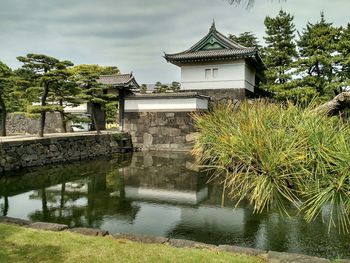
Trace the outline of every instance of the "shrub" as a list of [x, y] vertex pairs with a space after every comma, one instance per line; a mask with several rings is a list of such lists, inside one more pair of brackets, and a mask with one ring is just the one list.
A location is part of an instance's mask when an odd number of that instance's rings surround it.
[[348, 232], [349, 228], [350, 202], [350, 126], [337, 117], [329, 117], [313, 112], [312, 106], [306, 109], [291, 104], [281, 105], [260, 101], [255, 103], [242, 102], [238, 111], [233, 105], [219, 105], [213, 111], [203, 115], [194, 114], [195, 123], [199, 131], [199, 136], [193, 151], [199, 162], [215, 169], [215, 176], [224, 176], [223, 183], [232, 198], [237, 200], [237, 205], [242, 199], [247, 199], [257, 212], [276, 207], [283, 213], [288, 214], [287, 207], [291, 204], [304, 213], [306, 220], [310, 222], [317, 217], [326, 206], [329, 211], [329, 226], [337, 224], [341, 230]]

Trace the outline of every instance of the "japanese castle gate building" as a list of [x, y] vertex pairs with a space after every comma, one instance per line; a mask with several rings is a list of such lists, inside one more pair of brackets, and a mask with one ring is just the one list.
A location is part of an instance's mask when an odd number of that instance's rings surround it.
[[214, 21], [209, 30], [208, 34], [186, 51], [173, 54], [165, 54], [165, 59], [169, 62], [178, 66], [181, 68], [181, 89], [184, 91], [196, 91], [201, 94], [216, 98], [229, 97], [233, 99], [243, 99], [248, 94], [254, 93], [254, 89], [258, 85], [259, 79], [259, 74], [264, 66], [256, 47], [245, 47], [231, 40], [216, 30]]
[[260, 73], [265, 67], [255, 47], [245, 47], [231, 40], [216, 30], [214, 21], [207, 35], [186, 51], [173, 54], [165, 54], [164, 57], [167, 61], [180, 67], [181, 71], [181, 88], [178, 93], [144, 94], [134, 94], [125, 98], [125, 130], [131, 133], [134, 146], [152, 150], [186, 150], [191, 148], [196, 135], [196, 131], [190, 113], [192, 112], [208, 110], [209, 101], [234, 100], [241, 100], [253, 94], [259, 82]]

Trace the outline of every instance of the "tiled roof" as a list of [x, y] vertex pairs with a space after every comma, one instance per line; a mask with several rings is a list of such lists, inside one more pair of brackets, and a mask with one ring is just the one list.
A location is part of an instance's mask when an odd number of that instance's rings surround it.
[[[258, 62], [263, 64], [259, 56], [258, 51], [255, 47], [246, 47], [239, 44], [233, 41], [222, 34], [216, 30], [214, 22], [210, 29], [208, 34], [186, 51], [181, 52], [172, 54], [165, 54], [164, 57], [168, 62], [175, 64], [179, 64], [188, 62], [199, 61], [216, 60], [233, 59], [246, 58], [250, 57], [255, 58]], [[205, 45], [209, 45], [212, 44], [213, 46], [207, 49]], [[215, 47], [213, 44], [218, 44]]]
[[98, 81], [99, 83], [107, 85], [123, 85], [128, 83], [134, 78], [132, 74], [120, 74], [116, 75], [101, 75]]
[[203, 50], [195, 52], [185, 52], [169, 55], [166, 58], [169, 60], [186, 60], [191, 59], [206, 58], [210, 59], [211, 58], [220, 58], [235, 57], [239, 58], [246, 57], [254, 56], [257, 52], [255, 49], [251, 50], [235, 49], [219, 49], [217, 50]]
[[158, 93], [138, 94], [133, 94], [129, 95], [124, 99], [135, 99], [154, 98], [200, 98], [209, 99], [209, 97], [207, 96], [201, 95], [196, 92], [180, 92], [172, 93], [174, 92], [170, 92], [168, 93]]

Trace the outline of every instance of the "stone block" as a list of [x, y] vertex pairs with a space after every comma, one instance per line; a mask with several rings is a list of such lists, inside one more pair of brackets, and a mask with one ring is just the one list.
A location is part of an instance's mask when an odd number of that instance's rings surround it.
[[50, 152], [54, 152], [58, 151], [57, 146], [52, 144], [52, 145], [49, 146], [49, 150]]
[[193, 142], [198, 139], [199, 135], [199, 133], [197, 132], [193, 133], [191, 133], [186, 135], [186, 142]]
[[145, 146], [150, 145], [152, 145], [153, 141], [153, 137], [152, 135], [148, 133], [144, 133], [143, 138], [143, 142]]
[[11, 217], [7, 217], [3, 216], [5, 217], [0, 217], [0, 223], [9, 224], [13, 224], [23, 226], [31, 224], [32, 223], [28, 220], [25, 220]]
[[173, 137], [181, 135], [181, 130], [176, 128], [168, 127], [161, 127], [161, 134], [163, 135], [167, 135]]
[[105, 236], [109, 234], [108, 231], [98, 229], [88, 228], [73, 228], [68, 230], [71, 232], [78, 233], [83, 235], [92, 236]]
[[188, 247], [193, 248], [216, 248], [216, 246], [214, 245], [207, 244], [193, 241], [189, 240], [177, 239], [170, 239], [169, 242], [170, 245], [175, 247], [182, 248]]
[[267, 257], [269, 262], [274, 263], [330, 263], [331, 261], [327, 259], [309, 256], [305, 255], [289, 253], [281, 252], [269, 251]]
[[160, 127], [152, 127], [150, 128], [149, 128], [148, 132], [153, 135], [154, 134], [160, 134], [161, 132], [161, 131]]
[[185, 136], [177, 136], [173, 138], [174, 143], [178, 144], [182, 144], [186, 142], [186, 140]]
[[219, 245], [219, 249], [225, 251], [239, 254], [243, 254], [252, 255], [254, 256], [266, 254], [268, 252], [252, 248], [236, 246], [228, 245]]
[[175, 113], [171, 112], [173, 113], [165, 113], [165, 117], [170, 118], [175, 116]]
[[29, 225], [27, 226], [30, 228], [38, 229], [42, 230], [53, 231], [60, 231], [68, 229], [68, 226], [63, 224], [50, 223], [44, 222], [36, 222]]
[[145, 243], [154, 243], [163, 244], [169, 241], [169, 239], [164, 237], [153, 236], [136, 234], [116, 234], [112, 236], [117, 239], [124, 239], [136, 242]]

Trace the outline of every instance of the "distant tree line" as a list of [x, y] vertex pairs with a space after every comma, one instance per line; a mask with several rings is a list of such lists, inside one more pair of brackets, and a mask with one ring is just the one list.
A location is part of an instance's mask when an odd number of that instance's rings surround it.
[[267, 16], [264, 21], [266, 29], [264, 38], [265, 45], [261, 46], [256, 36], [251, 32], [245, 32], [238, 35], [228, 35], [231, 39], [245, 46], [250, 46], [257, 47], [260, 51], [262, 57], [267, 69], [265, 72], [263, 81], [261, 87], [270, 93], [272, 97], [281, 100], [287, 100], [306, 103], [316, 97], [322, 100], [327, 100], [342, 92], [350, 87], [350, 24], [343, 26], [337, 27], [326, 21], [323, 12], [321, 15], [320, 20], [315, 23], [308, 22], [306, 26], [301, 32], [297, 32], [293, 21], [294, 17], [281, 9], [276, 17]]
[[[176, 92], [180, 90], [181, 86], [182, 85], [178, 82], [174, 81], [170, 84], [162, 84], [161, 82], [157, 81], [155, 84], [154, 90], [149, 92], [157, 93]], [[139, 89], [138, 92], [140, 92], [142, 94], [146, 93], [148, 90], [147, 86], [146, 84], [142, 84]]]

